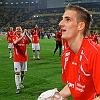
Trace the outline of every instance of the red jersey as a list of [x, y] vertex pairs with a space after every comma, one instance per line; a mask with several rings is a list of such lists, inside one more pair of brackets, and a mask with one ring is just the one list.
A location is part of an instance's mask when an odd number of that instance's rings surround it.
[[68, 44], [67, 40], [63, 40], [64, 51], [68, 46]]
[[6, 38], [9, 43], [13, 43], [13, 40], [12, 39], [15, 35], [16, 34], [15, 31], [10, 31], [7, 33], [7, 37]]
[[[27, 38], [28, 37], [23, 37], [23, 38], [19, 43], [15, 44], [14, 45], [14, 62], [26, 62], [28, 59], [27, 51], [26, 46], [26, 44], [29, 44], [29, 42]], [[20, 36], [16, 36], [16, 34], [13, 38], [13, 42], [14, 41], [20, 38]]]
[[100, 59], [99, 61], [100, 57], [100, 45], [97, 44], [88, 39], [83, 39], [83, 41], [78, 53], [79, 54], [74, 54], [73, 51], [71, 51], [70, 47], [67, 47], [65, 51], [63, 52], [62, 57], [62, 81], [67, 84], [68, 84], [69, 87], [73, 98], [75, 99], [73, 100], [93, 100], [99, 93], [100, 95]]
[[94, 42], [97, 43], [98, 39], [99, 38], [95, 35], [97, 34], [91, 34], [87, 37], [90, 39]]
[[38, 28], [33, 28], [31, 32], [32, 35], [37, 34], [39, 37], [40, 35], [40, 29]]
[[59, 32], [56, 32], [56, 41], [62, 41], [61, 36], [62, 36], [61, 32], [57, 31]]
[[39, 43], [39, 36], [37, 35], [32, 35], [32, 43]]

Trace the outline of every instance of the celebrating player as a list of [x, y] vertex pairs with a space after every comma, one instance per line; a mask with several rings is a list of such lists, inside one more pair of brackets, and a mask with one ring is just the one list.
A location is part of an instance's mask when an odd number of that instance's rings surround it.
[[10, 56], [9, 58], [12, 58], [13, 53], [12, 55], [13, 52], [12, 49], [14, 48], [12, 39], [15, 35], [16, 34], [14, 30], [13, 32], [13, 27], [10, 27], [10, 31], [8, 31], [6, 35], [6, 39], [8, 43], [8, 47]]
[[22, 28], [19, 26], [17, 26], [16, 29], [16, 34], [13, 38], [14, 50], [14, 64], [15, 78], [16, 88], [17, 86], [16, 94], [19, 94], [20, 92], [20, 88], [22, 87], [23, 89], [24, 86], [22, 84], [25, 72], [26, 70], [27, 72], [27, 65], [28, 57], [27, 53], [26, 44], [32, 43], [31, 42], [31, 38], [27, 35], [26, 30], [23, 31], [25, 31], [22, 35]]
[[36, 32], [40, 39], [40, 30], [37, 24], [34, 26], [36, 27], [31, 30], [32, 35]]
[[40, 55], [40, 48], [39, 39], [39, 35], [38, 30], [33, 29], [35, 30], [31, 32], [32, 38], [32, 46], [33, 56], [33, 60], [35, 60], [36, 59], [35, 52], [36, 51], [37, 51], [37, 60], [41, 60]]
[[[68, 40], [67, 41], [69, 46], [65, 49], [62, 55], [62, 81], [66, 84], [68, 84], [57, 94], [63, 98], [66, 98], [71, 95], [72, 95], [73, 99], [76, 100], [100, 100], [100, 71], [99, 73], [100, 67], [100, 45], [97, 44], [91, 40], [87, 38], [88, 39], [84, 38], [84, 37], [89, 28], [92, 19], [89, 13], [86, 9], [83, 8], [78, 6], [68, 5], [62, 17], [62, 19], [60, 23], [58, 24], [61, 26], [62, 34], [62, 39]], [[54, 100], [58, 100], [55, 96]]]
[[56, 32], [56, 48], [55, 48], [53, 56], [54, 56], [59, 46], [59, 56], [61, 57], [62, 45], [62, 41], [61, 37], [62, 33], [61, 35], [61, 30], [60, 30]]

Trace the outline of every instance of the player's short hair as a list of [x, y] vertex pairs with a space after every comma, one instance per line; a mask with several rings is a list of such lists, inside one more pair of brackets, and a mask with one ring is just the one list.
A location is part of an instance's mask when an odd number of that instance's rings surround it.
[[89, 29], [92, 22], [92, 17], [89, 12], [89, 11], [82, 7], [75, 5], [68, 4], [65, 9], [65, 12], [67, 10], [71, 10], [76, 11], [77, 15], [76, 18], [77, 16], [77, 23], [82, 22], [86, 23], [85, 24], [85, 25], [84, 35], [86, 35], [86, 34]]
[[16, 26], [16, 29], [19, 28], [22, 30], [22, 27], [20, 26]]

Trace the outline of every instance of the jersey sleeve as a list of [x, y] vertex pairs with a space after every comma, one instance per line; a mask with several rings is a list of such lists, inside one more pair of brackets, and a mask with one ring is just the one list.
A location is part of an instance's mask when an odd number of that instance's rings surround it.
[[66, 66], [65, 53], [67, 52], [63, 52], [62, 55], [62, 60], [61, 58], [62, 66], [62, 82], [66, 83], [67, 80], [66, 75]]
[[[93, 77], [94, 85], [95, 86], [96, 92], [98, 96], [98, 94], [100, 94], [100, 49], [99, 50], [95, 56], [95, 58], [93, 62], [92, 77]], [[100, 47], [99, 47], [100, 48]]]

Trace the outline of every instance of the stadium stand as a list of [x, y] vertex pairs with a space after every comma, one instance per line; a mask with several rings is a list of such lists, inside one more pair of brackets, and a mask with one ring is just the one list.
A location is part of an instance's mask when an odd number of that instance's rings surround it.
[[[16, 27], [17, 25], [21, 25], [24, 30], [24, 28], [28, 29], [32, 29], [37, 23], [38, 25], [41, 29], [46, 31], [50, 30], [51, 32], [58, 29], [58, 24], [60, 21], [65, 8], [64, 7], [60, 8], [55, 8], [39, 9], [33, 8], [29, 10], [27, 7], [21, 8], [23, 7], [8, 7], [10, 8], [6, 7], [0, 7], [0, 31], [4, 31], [2, 32], [8, 31], [10, 26]], [[93, 22], [91, 28], [91, 30], [99, 30], [100, 32], [100, 2], [96, 3], [98, 2], [95, 2], [91, 3], [81, 3], [77, 5], [79, 5], [86, 8], [87, 9], [91, 12], [93, 18]]]

